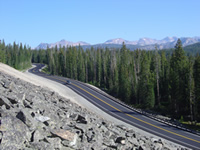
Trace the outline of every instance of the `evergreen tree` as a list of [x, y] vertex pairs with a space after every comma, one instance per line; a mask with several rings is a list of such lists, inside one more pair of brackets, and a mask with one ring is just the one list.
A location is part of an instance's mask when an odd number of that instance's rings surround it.
[[101, 60], [102, 62], [101, 57], [101, 50], [99, 49], [97, 49], [97, 53], [96, 60], [97, 58], [96, 67], [96, 78], [97, 76], [96, 80], [97, 82], [97, 86], [99, 86], [100, 88], [101, 82], [101, 73], [102, 69], [101, 66], [102, 68], [102, 64]]
[[195, 96], [194, 107], [195, 105], [194, 110], [195, 120], [196, 120], [200, 121], [200, 56], [198, 55], [197, 54], [194, 64], [194, 88]]
[[120, 60], [119, 71], [119, 95], [121, 99], [128, 103], [130, 102], [131, 90], [130, 92], [129, 76], [128, 65], [129, 57], [128, 59], [129, 53], [124, 43], [123, 44], [123, 45], [120, 51], [120, 56], [121, 56]]
[[153, 73], [150, 72], [150, 59], [148, 59], [148, 56], [146, 52], [144, 51], [142, 51], [142, 55], [141, 70], [139, 76], [140, 76], [138, 86], [138, 101], [143, 107], [148, 109], [149, 108], [153, 108], [155, 103], [154, 85], [153, 82], [154, 82], [154, 78]]
[[6, 58], [5, 47], [5, 43], [3, 40], [2, 43], [0, 39], [0, 62], [5, 63], [6, 63]]
[[170, 101], [169, 97], [170, 93], [169, 88], [169, 68], [170, 70], [169, 62], [166, 57], [166, 55], [165, 51], [162, 51], [161, 54], [161, 65], [160, 63], [161, 67], [160, 80], [160, 97], [161, 105], [166, 109], [162, 111], [169, 110], [170, 108]]
[[83, 50], [79, 44], [78, 52], [77, 67], [78, 80], [84, 82], [85, 80], [85, 67]]
[[186, 99], [187, 95], [185, 94], [187, 93], [186, 88], [186, 74], [188, 74], [186, 68], [187, 61], [186, 58], [184, 51], [182, 47], [182, 44], [180, 39], [179, 38], [175, 47], [175, 51], [173, 52], [170, 64], [170, 69], [171, 67], [170, 74], [170, 83], [171, 87], [170, 92], [171, 90], [171, 96], [172, 112], [174, 116], [175, 117], [180, 118], [181, 115], [185, 113], [185, 110], [189, 111], [188, 110], [188, 105], [187, 107], [188, 102], [188, 99]]
[[26, 46], [21, 43], [19, 45], [14, 42], [12, 46], [11, 44], [5, 45], [4, 39], [1, 43], [1, 39], [0, 41], [0, 62], [5, 63], [15, 68], [20, 70], [23, 69], [27, 68], [31, 66], [31, 58], [32, 56], [30, 48], [27, 49]]

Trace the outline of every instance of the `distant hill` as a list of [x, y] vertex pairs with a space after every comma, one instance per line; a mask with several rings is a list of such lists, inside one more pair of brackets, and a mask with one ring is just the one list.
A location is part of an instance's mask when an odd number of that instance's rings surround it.
[[63, 40], [53, 43], [41, 43], [34, 49], [38, 49], [36, 50], [41, 49], [47, 49], [47, 47], [51, 48], [56, 46], [57, 45], [58, 49], [60, 45], [62, 47], [65, 46], [79, 46], [80, 43], [80, 46], [89, 45], [91, 44], [84, 42], [80, 41], [78, 42], [74, 42], [76, 43], [69, 41], [67, 41], [63, 39]]
[[[96, 48], [106, 48], [104, 47], [113, 48], [121, 48], [123, 41], [130, 50], [134, 50], [138, 48], [140, 49], [149, 50], [155, 49], [155, 44], [157, 44], [158, 49], [165, 49], [174, 48], [178, 38], [176, 37], [166, 37], [165, 39], [159, 40], [148, 38], [142, 38], [136, 41], [130, 41], [119, 38], [108, 40], [106, 42], [98, 44], [92, 45], [88, 44], [90, 43], [79, 41], [81, 42], [76, 42], [76, 43], [64, 40], [59, 41], [54, 43], [42, 43], [38, 45], [35, 49], [47, 49], [47, 47], [51, 48], [56, 46], [57, 44], [58, 48], [60, 46], [77, 46], [80, 44], [84, 49], [93, 47]], [[184, 47], [185, 46], [186, 46], [200, 42], [200, 37], [192, 37], [194, 38], [186, 37], [182, 37], [180, 38]]]
[[196, 55], [198, 52], [200, 55], [200, 42], [194, 44], [192, 44], [184, 47], [185, 52], [189, 53], [193, 55]]

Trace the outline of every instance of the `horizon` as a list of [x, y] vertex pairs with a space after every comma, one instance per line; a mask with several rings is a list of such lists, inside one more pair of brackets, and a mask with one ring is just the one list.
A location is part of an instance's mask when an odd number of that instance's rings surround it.
[[133, 41], [128, 39], [120, 38], [121, 37], [117, 38], [114, 38], [105, 40], [104, 42], [100, 43], [99, 42], [97, 43], [92, 44], [86, 41], [81, 40], [77, 41], [71, 41], [66, 39], [62, 39], [54, 42], [52, 43], [42, 42], [37, 45], [38, 46], [40, 44], [55, 44], [55, 43], [63, 41], [63, 40], [67, 42], [71, 42], [75, 43], [84, 42], [90, 45], [93, 45], [102, 44], [110, 40], [121, 39], [125, 41], [134, 42], [139, 41], [141, 39], [145, 39], [143, 38], [148, 39], [158, 40], [156, 41], [164, 40], [166, 38], [175, 38], [179, 39], [184, 38], [200, 38], [200, 36], [187, 37], [183, 37], [171, 36], [172, 37], [167, 36], [166, 37], [159, 39], [152, 38], [148, 37], [142, 37], [138, 39]]
[[[174, 37], [178, 39], [185, 38], [200, 38], [200, 36], [186, 37], [169, 36], [167, 36], [166, 37], [159, 39], [158, 39], [147, 37], [142, 37], [137, 40], [133, 40], [135, 41], [131, 40], [122, 38], [116, 38], [108, 39], [101, 43], [100, 42], [91, 44], [92, 43], [90, 43], [86, 41], [81, 40], [77, 41], [72, 41], [64, 39], [63, 39], [56, 41], [55, 41], [51, 43], [43, 42], [37, 43], [39, 44], [34, 47], [32, 47], [27, 43], [19, 42], [21, 41], [15, 42], [17, 41], [6, 42], [5, 39], [0, 39], [1, 42], [3, 40], [7, 46], [8, 43], [9, 44], [13, 44], [13, 42], [17, 43], [15, 44], [19, 44], [21, 43], [27, 46], [31, 47], [32, 50], [33, 49], [37, 48], [40, 44], [54, 44], [56, 43], [65, 40], [63, 41], [75, 43], [84, 42], [90, 45], [94, 45], [103, 44], [108, 41], [110, 40], [119, 39], [120, 39], [131, 42], [139, 41], [141, 39], [146, 38], [156, 40], [162, 40], [166, 38], [172, 38]], [[134, 45], [133, 43], [132, 45]]]
[[64, 39], [67, 41], [77, 42], [82, 41], [86, 42], [92, 45], [95, 44], [103, 43], [108, 40], [112, 39], [121, 38], [130, 41], [135, 41], [145, 37], [153, 39], [160, 40], [166, 37], [199, 37], [200, 33], [199, 29], [200, 21], [198, 18], [200, 13], [200, 9], [198, 8], [200, 1], [196, 0], [186, 1], [174, 1], [170, 0], [165, 2], [160, 2], [159, 0], [145, 1], [144, 0], [135, 2], [130, 0], [118, 1], [111, 0], [107, 1], [104, 0], [96, 2], [88, 0], [84, 1], [79, 0], [75, 1], [69, 1], [61, 0], [56, 2], [44, 0], [42, 1], [9, 0], [7, 1], [2, 1], [0, 7], [0, 15], [2, 22], [0, 25], [0, 39], [5, 41], [7, 43], [13, 43], [13, 42], [26, 44], [33, 48], [37, 47], [41, 43], [54, 43]]

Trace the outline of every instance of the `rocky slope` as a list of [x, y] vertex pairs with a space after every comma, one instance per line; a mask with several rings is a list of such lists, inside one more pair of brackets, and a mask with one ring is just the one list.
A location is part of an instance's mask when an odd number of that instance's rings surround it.
[[0, 71], [0, 136], [0, 149], [5, 150], [12, 149], [49, 149], [47, 150], [60, 149], [66, 150], [73, 149], [80, 149], [87, 150], [92, 149], [96, 150], [109, 149], [165, 149], [181, 149], [181, 147], [174, 144], [169, 143], [164, 140], [146, 136], [139, 133], [133, 129], [125, 126], [115, 124], [102, 118], [82, 107], [61, 96], [57, 93], [51, 90], [42, 88], [41, 86], [37, 86], [9, 75], [2, 71]]

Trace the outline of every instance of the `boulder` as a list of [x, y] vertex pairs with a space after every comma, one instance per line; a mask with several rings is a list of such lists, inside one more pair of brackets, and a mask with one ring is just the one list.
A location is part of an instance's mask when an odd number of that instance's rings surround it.
[[77, 135], [76, 133], [73, 133], [67, 130], [59, 129], [57, 130], [53, 130], [51, 131], [52, 135], [60, 138], [63, 140], [65, 140], [69, 141], [69, 146], [73, 146], [76, 145], [78, 136]]
[[25, 124], [28, 126], [31, 131], [35, 130], [36, 127], [38, 123], [37, 123], [31, 114], [33, 113], [31, 112], [32, 110], [27, 108], [23, 108], [25, 109], [22, 109], [17, 113], [16, 118], [20, 119]]
[[52, 147], [51, 143], [49, 143], [46, 141], [40, 141], [38, 142], [34, 142], [30, 143], [30, 149], [39, 150], [55, 150], [53, 146]]
[[132, 144], [135, 146], [139, 146], [140, 145], [137, 139], [133, 137], [128, 137], [127, 140]]
[[113, 139], [109, 139], [105, 138], [103, 140], [103, 145], [107, 145], [105, 146], [116, 148], [117, 146]]
[[117, 137], [116, 141], [114, 142], [117, 143], [125, 145], [126, 143], [126, 139], [123, 137]]
[[83, 115], [78, 115], [76, 121], [78, 123], [88, 124], [87, 123], [86, 117], [82, 116]]
[[43, 123], [46, 121], [50, 120], [50, 118], [46, 116], [40, 116], [42, 115], [34, 117], [37, 121], [39, 121]]
[[133, 130], [129, 130], [126, 132], [126, 136], [129, 137], [135, 137], [135, 131]]
[[6, 80], [3, 86], [8, 89], [12, 89], [15, 85], [13, 81], [10, 81]]
[[49, 143], [53, 146], [51, 147], [54, 147], [54, 149], [61, 149], [62, 148], [61, 139], [57, 137], [53, 138], [46, 138], [46, 139], [48, 142]]
[[8, 99], [7, 98], [0, 95], [0, 106], [5, 105], [6, 109], [10, 109], [11, 105], [12, 105]]
[[5, 149], [10, 149], [12, 147], [14, 149], [21, 149], [27, 146], [24, 144], [29, 143], [31, 137], [31, 133], [26, 125], [20, 120], [8, 113], [4, 113], [1, 119], [1, 127], [3, 130], [1, 131], [3, 135], [2, 137], [1, 144], [2, 148]]

